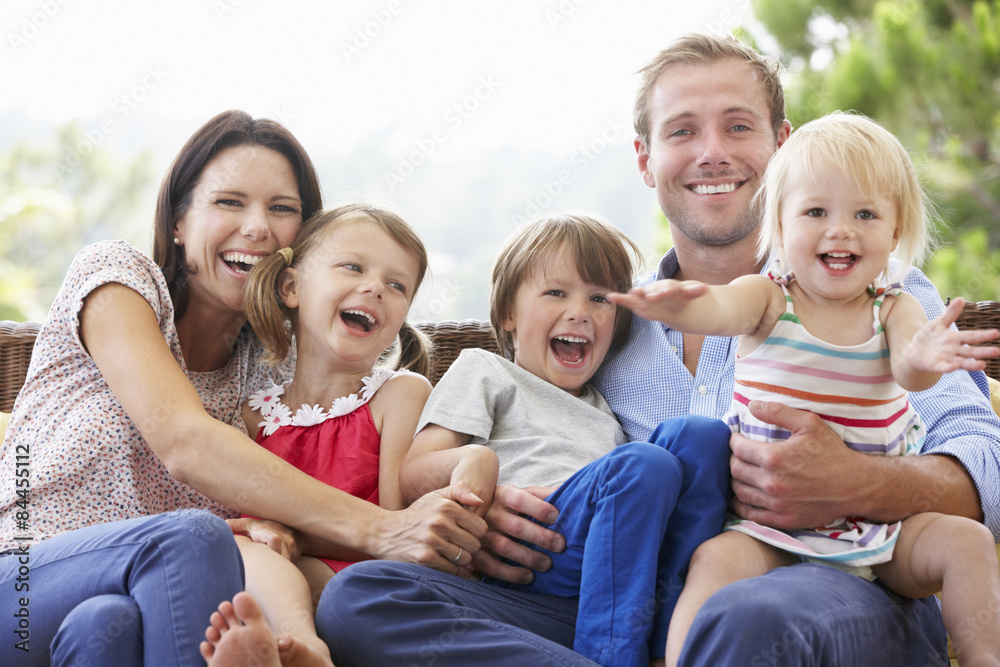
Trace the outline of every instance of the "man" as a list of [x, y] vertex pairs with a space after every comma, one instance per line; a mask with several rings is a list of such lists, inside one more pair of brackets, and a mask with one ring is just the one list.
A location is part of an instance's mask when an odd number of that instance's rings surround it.
[[[755, 252], [758, 217], [750, 202], [771, 155], [789, 135], [778, 64], [732, 39], [695, 35], [679, 39], [644, 68], [635, 114], [637, 160], [644, 182], [656, 190], [660, 206], [670, 221], [675, 247], [660, 264], [657, 276], [720, 283], [762, 269]], [[792, 430], [789, 441], [768, 448], [734, 435], [732, 440], [735, 507], [745, 517], [782, 527], [818, 524], [849, 513], [887, 521], [930, 509], [983, 518], [978, 491], [994, 534], [999, 534], [1000, 425], [987, 403], [985, 377], [954, 373], [913, 400], [932, 433], [925, 448], [943, 454], [894, 460], [853, 453], [814, 417], [771, 405], [763, 418]], [[571, 601], [522, 593], [405, 564], [368, 561], [353, 566], [333, 579], [317, 610], [317, 628], [339, 664], [530, 665], [592, 665], [572, 651], [575, 608]], [[944, 632], [936, 602], [902, 600], [873, 584], [828, 568], [802, 564], [728, 587], [711, 599], [697, 618], [681, 662], [691, 665], [920, 665], [938, 660], [944, 649]], [[680, 414], [724, 415], [731, 402], [735, 339], [684, 335], [636, 317], [628, 344], [607, 363], [596, 379], [632, 439], [644, 439], [661, 420]], [[551, 524], [555, 508], [541, 501], [548, 493], [500, 487], [487, 519], [493, 527], [474, 563], [494, 577], [525, 582], [528, 571], [492, 559], [489, 550], [538, 570], [547, 567], [548, 556], [506, 539], [506, 534], [558, 552], [561, 538], [517, 515], [521, 512]], [[934, 289], [921, 275], [909, 284], [933, 317], [942, 307]], [[651, 592], [651, 614], [662, 592]]]
[[[751, 201], [771, 155], [790, 136], [777, 64], [734, 39], [692, 35], [679, 39], [646, 66], [635, 109], [637, 162], [645, 184], [655, 189], [659, 203], [669, 222], [675, 247], [660, 261], [656, 278], [694, 279], [718, 285], [765, 268], [756, 255], [759, 214]], [[821, 525], [840, 516], [860, 516], [889, 523], [925, 510], [957, 514], [984, 521], [999, 536], [1000, 427], [989, 406], [984, 374], [951, 373], [929, 391], [913, 394], [911, 400], [929, 429], [921, 457], [872, 457], [849, 449], [814, 416], [771, 403], [756, 416], [788, 429], [792, 435], [785, 443], [757, 443], [736, 434], [732, 440], [733, 508], [743, 517], [782, 528]], [[935, 599], [911, 600], [892, 595], [878, 585], [828, 567], [803, 563], [729, 586], [711, 598], [698, 615], [679, 662], [683, 665], [921, 665], [946, 659], [945, 634]], [[688, 413], [722, 417], [732, 398], [735, 339], [690, 335], [635, 317], [628, 345], [606, 362], [594, 382], [616, 411], [631, 439], [641, 439], [664, 418]], [[908, 277], [906, 285], [933, 318], [943, 310], [937, 292], [921, 273]]]

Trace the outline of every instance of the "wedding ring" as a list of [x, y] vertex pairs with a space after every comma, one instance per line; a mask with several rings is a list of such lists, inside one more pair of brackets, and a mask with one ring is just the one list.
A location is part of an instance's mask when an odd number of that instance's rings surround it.
[[464, 552], [464, 550], [461, 546], [460, 549], [456, 557], [448, 560], [456, 565], [461, 558]]

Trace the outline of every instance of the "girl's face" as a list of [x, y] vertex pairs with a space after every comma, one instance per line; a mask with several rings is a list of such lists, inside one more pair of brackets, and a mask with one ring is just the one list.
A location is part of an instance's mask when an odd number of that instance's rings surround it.
[[191, 205], [175, 226], [175, 234], [183, 246], [185, 261], [195, 268], [188, 282], [192, 303], [201, 301], [222, 312], [243, 313], [242, 291], [248, 270], [262, 258], [293, 242], [302, 222], [298, 183], [290, 163], [279, 153], [267, 148], [246, 145], [224, 149], [206, 164], [192, 193]]
[[795, 274], [796, 282], [804, 289], [822, 298], [837, 300], [858, 297], [887, 268], [889, 256], [898, 241], [897, 208], [890, 197], [872, 197], [863, 192], [850, 174], [836, 166], [820, 164], [808, 175], [803, 169], [789, 176], [781, 203], [781, 231], [782, 245], [788, 266]]
[[343, 224], [324, 234], [325, 238], [282, 276], [281, 295], [288, 308], [297, 309], [295, 329], [299, 359], [324, 361], [339, 371], [368, 372], [383, 352], [391, 345], [404, 321], [419, 278], [419, 261], [415, 255], [401, 246], [386, 232], [374, 224], [358, 222]]
[[605, 357], [612, 340], [616, 308], [607, 298], [612, 288], [587, 284], [579, 275], [572, 257], [562, 247], [539, 259], [532, 272], [517, 290], [511, 315], [503, 324], [503, 329], [512, 333], [515, 363], [535, 375], [575, 395], [579, 395], [583, 386], [593, 375]]

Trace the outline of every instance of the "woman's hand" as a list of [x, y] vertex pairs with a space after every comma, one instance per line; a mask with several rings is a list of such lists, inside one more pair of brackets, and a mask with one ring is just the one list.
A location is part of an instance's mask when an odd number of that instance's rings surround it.
[[471, 557], [481, 549], [480, 539], [487, 533], [487, 522], [462, 505], [474, 506], [477, 499], [466, 488], [446, 487], [421, 496], [406, 509], [385, 513], [386, 518], [379, 529], [376, 538], [380, 547], [371, 554], [377, 558], [420, 564], [448, 573], [471, 576]]
[[246, 517], [226, 521], [235, 535], [243, 535], [255, 542], [264, 544], [290, 561], [295, 562], [302, 553], [303, 543], [301, 536], [296, 530], [285, 525], [277, 522]]

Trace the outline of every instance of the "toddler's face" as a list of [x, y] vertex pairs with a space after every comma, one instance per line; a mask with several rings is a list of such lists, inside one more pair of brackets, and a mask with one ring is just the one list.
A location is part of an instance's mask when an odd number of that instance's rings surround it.
[[809, 174], [803, 170], [791, 175], [787, 183], [781, 209], [781, 239], [788, 267], [794, 271], [797, 282], [802, 288], [828, 299], [850, 298], [862, 293], [886, 269], [890, 255], [898, 239], [897, 208], [890, 197], [873, 197], [862, 191], [852, 176], [836, 166], [819, 164]]
[[605, 298], [613, 288], [588, 284], [579, 275], [573, 258], [561, 247], [539, 259], [531, 274], [520, 286], [516, 294], [512, 315], [504, 324], [504, 329], [512, 333], [515, 363], [539, 377], [575, 395], [579, 395], [582, 387], [594, 374], [606, 355], [613, 336], [616, 307]]

